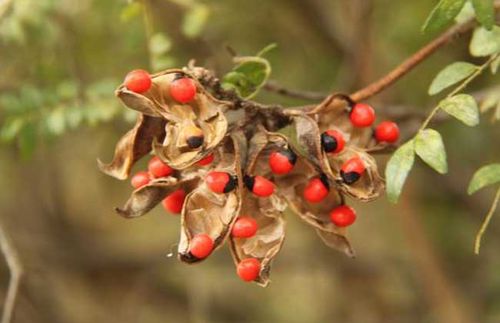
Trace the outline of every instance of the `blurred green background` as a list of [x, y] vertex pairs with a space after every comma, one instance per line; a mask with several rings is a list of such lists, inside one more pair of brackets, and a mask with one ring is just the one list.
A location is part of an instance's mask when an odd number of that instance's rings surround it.
[[[442, 132], [449, 157], [449, 175], [441, 176], [420, 164], [412, 171], [399, 205], [389, 205], [384, 198], [369, 204], [355, 203], [360, 218], [349, 234], [359, 257], [351, 260], [323, 245], [312, 230], [291, 214], [287, 214], [287, 240], [272, 269], [272, 283], [266, 289], [239, 281], [226, 247], [198, 266], [188, 266], [166, 255], [176, 249], [180, 218], [166, 214], [160, 206], [140, 219], [126, 220], [113, 213], [113, 207], [123, 204], [131, 190], [129, 184], [105, 176], [96, 168], [96, 158], [110, 160], [117, 139], [129, 128], [135, 116], [120, 105], [112, 93], [127, 72], [138, 67], [154, 71], [186, 64], [190, 58], [222, 75], [232, 67], [227, 45], [240, 54], [253, 54], [272, 42], [279, 46], [267, 55], [273, 67], [272, 78], [291, 88], [328, 92], [334, 90], [346, 92], [359, 88], [389, 70], [434, 36], [421, 34], [420, 27], [436, 1], [335, 0], [148, 0], [145, 4], [116, 0], [0, 0], [0, 121], [2, 125], [0, 153], [0, 220], [16, 248], [25, 271], [13, 322], [87, 323], [92, 322], [325, 322], [500, 322], [500, 256], [500, 219], [494, 219], [484, 239], [480, 256], [472, 255], [473, 238], [494, 194], [490, 189], [469, 197], [465, 189], [474, 170], [486, 163], [500, 161], [499, 128], [483, 116], [481, 128], [467, 128], [452, 120], [436, 126]], [[436, 101], [426, 95], [428, 84], [441, 68], [455, 60], [471, 60], [467, 51], [468, 35], [451, 43], [391, 88], [370, 101], [378, 108], [397, 107], [397, 111], [428, 111]], [[311, 102], [294, 100], [263, 91], [256, 100], [293, 106]], [[471, 86], [471, 92], [495, 84], [493, 76], [484, 75]], [[5, 295], [9, 275], [4, 260], [0, 268], [2, 300]], [[412, 134], [415, 123], [405, 123], [403, 134]], [[381, 169], [387, 158], [380, 157]], [[144, 161], [134, 169], [145, 168]]]

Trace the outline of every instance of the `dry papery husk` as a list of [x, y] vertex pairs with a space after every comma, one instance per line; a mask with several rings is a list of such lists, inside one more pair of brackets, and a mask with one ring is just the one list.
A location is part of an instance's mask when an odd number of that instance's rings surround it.
[[194, 263], [202, 260], [195, 257], [189, 252], [189, 245], [192, 238], [198, 234], [206, 234], [210, 236], [214, 242], [214, 249], [220, 247], [226, 238], [236, 218], [240, 211], [242, 199], [241, 195], [243, 190], [242, 183], [241, 167], [240, 163], [242, 151], [240, 150], [241, 134], [234, 134], [227, 137], [220, 147], [217, 148], [221, 160], [213, 170], [226, 172], [238, 178], [238, 185], [233, 191], [223, 194], [214, 193], [209, 189], [204, 181], [200, 181], [197, 186], [186, 198], [181, 217], [181, 229], [180, 240], [178, 248], [178, 256], [181, 261], [188, 263]]
[[[302, 156], [314, 167], [326, 175], [331, 186], [336, 186], [343, 192], [353, 197], [362, 201], [369, 201], [378, 197], [384, 188], [384, 183], [378, 172], [377, 165], [375, 159], [363, 150], [351, 145], [346, 145], [342, 152], [335, 154], [324, 153], [321, 144], [320, 131], [315, 120], [301, 112], [292, 112], [292, 116], [297, 136], [297, 141], [300, 149], [298, 149]], [[349, 185], [343, 182], [340, 174], [340, 170], [344, 162], [357, 155], [365, 162], [366, 169], [358, 181]]]
[[334, 94], [326, 99], [312, 110], [307, 112], [306, 113], [316, 121], [320, 132], [321, 133], [329, 129], [340, 131], [344, 136], [347, 145], [362, 148], [374, 146], [375, 142], [373, 139], [373, 127], [367, 127], [360, 128], [352, 126], [349, 116], [349, 108], [351, 104], [355, 104], [346, 96], [341, 94]]
[[110, 163], [106, 164], [98, 160], [98, 165], [101, 171], [109, 175], [118, 179], [123, 180], [127, 178], [133, 165], [140, 159], [151, 151], [153, 141], [157, 139], [162, 141], [165, 136], [165, 126], [166, 122], [165, 119], [139, 114], [135, 126], [120, 139], [116, 146], [113, 159]]
[[[379, 174], [376, 161], [371, 155], [360, 149], [352, 147], [346, 147], [343, 151], [336, 155], [329, 154], [325, 154], [325, 158], [328, 160], [334, 181], [339, 184], [341, 191], [349, 195], [362, 201], [370, 201], [376, 199], [383, 192], [385, 185], [384, 181]], [[341, 179], [340, 171], [343, 163], [354, 157], [359, 157], [363, 162], [366, 168], [364, 172], [358, 180], [351, 184], [347, 184]]]
[[[254, 218], [258, 224], [258, 231], [252, 238], [237, 238], [231, 237], [231, 250], [235, 264], [238, 265], [241, 260], [248, 258], [255, 258], [259, 260], [261, 264], [261, 269], [259, 277], [254, 281], [265, 288], [269, 282], [269, 276], [271, 267], [271, 263], [282, 247], [285, 237], [285, 222], [283, 218], [283, 213], [287, 206], [285, 199], [276, 193], [266, 198], [254, 196], [251, 192], [245, 191], [240, 215]], [[261, 129], [252, 138], [249, 149], [249, 154], [245, 170], [246, 174], [253, 175], [269, 176], [270, 170], [266, 162], [270, 152], [278, 148], [288, 148], [286, 138], [281, 135], [277, 134], [268, 133]]]
[[120, 215], [126, 218], [133, 218], [141, 216], [145, 214], [151, 210], [167, 196], [171, 193], [181, 188], [186, 192], [191, 192], [194, 188], [198, 186], [200, 179], [206, 171], [204, 170], [200, 170], [196, 171], [186, 171], [182, 173], [167, 177], [155, 179], [146, 185], [133, 191], [130, 197], [123, 208], [115, 208], [116, 212]]
[[[184, 169], [192, 165], [210, 153], [213, 148], [219, 144], [226, 134], [228, 125], [224, 113], [233, 103], [218, 100], [205, 90], [201, 84], [186, 71], [178, 69], [173, 69], [152, 75], [152, 85], [150, 90], [141, 94], [129, 91], [123, 84], [116, 90], [116, 94], [126, 106], [147, 115], [166, 119], [167, 123], [165, 128], [166, 134], [164, 141], [155, 141], [153, 146], [156, 154], [165, 162], [175, 169]], [[169, 96], [169, 87], [171, 83], [180, 74], [193, 79], [197, 86], [197, 93], [193, 101], [186, 104], [178, 103]], [[187, 146], [186, 140], [192, 127], [196, 127], [202, 130], [204, 138], [203, 144], [198, 148], [192, 149]]]
[[[345, 228], [338, 228], [330, 221], [329, 212], [334, 208], [344, 203], [344, 200], [342, 195], [335, 186], [331, 185], [329, 194], [322, 203], [311, 203], [303, 198], [303, 191], [309, 180], [320, 175], [319, 171], [300, 155], [288, 141], [286, 137], [280, 134], [260, 131], [252, 138], [249, 155], [251, 156], [247, 173], [253, 174], [254, 170], [258, 170], [258, 174], [272, 178], [277, 186], [277, 190], [272, 201], [279, 208], [284, 196], [291, 210], [307, 223], [315, 228], [317, 232], [327, 245], [344, 253], [351, 257], [354, 257], [354, 252], [349, 242], [345, 236], [346, 232]], [[284, 175], [276, 175], [271, 172], [268, 162], [269, 157], [272, 152], [281, 149], [289, 149], [295, 152], [298, 157], [296, 164], [291, 173]]]

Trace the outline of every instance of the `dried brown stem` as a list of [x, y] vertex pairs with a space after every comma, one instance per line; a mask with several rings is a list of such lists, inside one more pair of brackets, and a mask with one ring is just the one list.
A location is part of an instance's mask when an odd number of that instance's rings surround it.
[[17, 297], [21, 275], [22, 275], [22, 268], [15, 250], [7, 236], [1, 224], [0, 225], [0, 247], [5, 258], [10, 272], [10, 279], [7, 294], [4, 303], [1, 323], [7, 323], [11, 322], [12, 317]]

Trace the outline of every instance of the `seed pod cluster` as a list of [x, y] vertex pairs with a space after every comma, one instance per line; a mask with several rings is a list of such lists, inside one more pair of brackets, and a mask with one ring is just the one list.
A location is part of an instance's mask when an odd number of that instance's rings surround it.
[[[237, 274], [243, 281], [253, 281], [262, 286], [267, 286], [272, 262], [279, 252], [285, 239], [285, 221], [282, 213], [288, 208], [316, 231], [325, 244], [353, 257], [354, 251], [346, 235], [347, 228], [356, 220], [356, 211], [346, 204], [346, 196], [362, 201], [371, 201], [379, 196], [385, 185], [378, 172], [376, 161], [368, 152], [395, 142], [399, 133], [396, 124], [387, 121], [374, 128], [375, 112], [369, 105], [352, 102], [348, 96], [333, 95], [313, 109], [304, 111], [284, 109], [265, 116], [248, 109], [242, 118], [229, 118], [229, 111], [241, 108], [243, 100], [219, 96], [215, 90], [201, 81], [201, 76], [209, 72], [200, 68], [166, 70], [153, 75], [141, 70], [131, 72], [115, 93], [127, 108], [140, 112], [135, 126], [118, 142], [113, 159], [109, 164], [99, 163], [100, 170], [119, 179], [127, 179], [134, 164], [149, 153], [155, 155], [149, 162], [147, 171], [140, 171], [132, 177], [133, 192], [123, 207], [116, 209], [117, 213], [127, 218], [142, 216], [160, 203], [169, 214], [180, 214], [181, 230], [177, 257], [185, 263], [198, 263], [207, 258], [228, 239]], [[289, 131], [280, 131], [286, 127]]]

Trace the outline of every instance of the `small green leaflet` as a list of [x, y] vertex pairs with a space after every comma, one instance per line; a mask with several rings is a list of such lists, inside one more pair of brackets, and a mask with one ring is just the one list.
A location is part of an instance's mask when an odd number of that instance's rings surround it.
[[482, 167], [474, 173], [472, 180], [470, 182], [468, 189], [468, 195], [472, 194], [481, 189], [487, 186], [495, 184], [500, 182], [500, 163], [493, 163], [495, 164], [490, 164]]
[[210, 11], [208, 6], [204, 4], [196, 4], [189, 9], [185, 15], [182, 24], [182, 31], [187, 37], [192, 38], [199, 36], [206, 24], [210, 15]]
[[467, 78], [477, 70], [477, 66], [470, 63], [464, 62], [454, 62], [443, 69], [439, 72], [432, 82], [429, 88], [428, 93], [430, 95], [434, 95], [440, 92], [448, 87], [461, 81]]
[[423, 32], [433, 32], [437, 31], [450, 24], [453, 20], [460, 12], [466, 1], [467, 0], [441, 0], [432, 11], [428, 17], [422, 28]]
[[474, 32], [471, 40], [469, 45], [469, 49], [472, 56], [480, 57], [487, 56], [500, 52], [500, 27], [494, 26], [490, 31], [482, 27], [476, 28]]
[[430, 129], [425, 129], [420, 131], [415, 138], [415, 151], [418, 156], [427, 164], [436, 171], [441, 174], [445, 174], [448, 170], [446, 154], [445, 148], [442, 139], [441, 135], [436, 130]]
[[391, 157], [387, 164], [385, 172], [386, 182], [386, 192], [388, 199], [391, 203], [397, 203], [407, 177], [414, 164], [415, 153], [414, 148], [414, 141], [410, 140], [397, 149]]
[[443, 100], [439, 103], [439, 107], [446, 112], [461, 121], [468, 126], [475, 126], [479, 124], [479, 113], [477, 104], [475, 99], [471, 95], [465, 94], [457, 94], [457, 95], [447, 98]]
[[[235, 57], [234, 60], [237, 65], [228, 73], [223, 78], [222, 83], [223, 89], [234, 89], [240, 97], [248, 99], [254, 96], [265, 83], [271, 73], [271, 67], [267, 59], [265, 59], [259, 56], [247, 56], [245, 57]], [[265, 49], [269, 50], [269, 45]]]
[[486, 29], [490, 30], [494, 25], [494, 11], [493, 0], [471, 0], [476, 14], [477, 19]]

